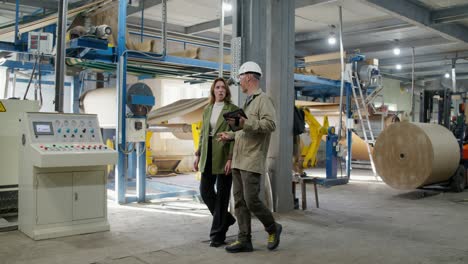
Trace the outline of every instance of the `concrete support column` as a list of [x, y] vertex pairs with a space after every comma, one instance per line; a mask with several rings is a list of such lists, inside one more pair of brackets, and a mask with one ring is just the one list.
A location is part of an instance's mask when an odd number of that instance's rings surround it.
[[[242, 63], [248, 61], [253, 61], [259, 64], [263, 71], [266, 66], [266, 48], [267, 44], [266, 35], [266, 25], [267, 21], [266, 16], [266, 8], [270, 0], [237, 0], [237, 12], [238, 10], [237, 19], [233, 20], [233, 25], [236, 24], [241, 28], [235, 30], [240, 33], [242, 38], [242, 52], [241, 50]], [[239, 105], [242, 106], [246, 99], [246, 95], [240, 92], [239, 93]], [[265, 92], [265, 78], [262, 78], [260, 86]]]
[[[236, 9], [238, 13], [233, 22], [233, 32], [240, 33], [242, 37], [242, 62], [251, 60], [257, 62], [263, 70], [263, 77], [260, 85], [272, 99], [276, 109], [277, 129], [272, 136], [268, 158], [268, 171], [270, 175], [273, 195], [274, 209], [279, 212], [285, 212], [293, 209], [293, 198], [291, 189], [292, 179], [292, 149], [293, 139], [292, 135], [294, 96], [294, 84], [293, 76], [295, 39], [294, 34], [294, 15], [295, 5], [294, 1], [272, 0], [237, 0]], [[246, 95], [240, 94], [240, 105], [242, 105]]]
[[266, 40], [266, 67], [264, 68], [267, 93], [272, 99], [276, 109], [277, 127], [271, 138], [270, 149], [268, 156], [269, 172], [272, 181], [273, 199], [276, 211], [281, 212], [289, 211], [293, 209], [293, 198], [291, 189], [292, 179], [293, 128], [294, 96], [295, 98], [293, 68], [294, 70], [295, 29], [295, 1], [270, 0], [267, 7]]

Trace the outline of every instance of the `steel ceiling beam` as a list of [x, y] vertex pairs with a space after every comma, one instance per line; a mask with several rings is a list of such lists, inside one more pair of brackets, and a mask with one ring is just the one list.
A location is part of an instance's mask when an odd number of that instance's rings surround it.
[[[34, 0], [21, 0], [20, 3], [20, 5], [24, 6], [28, 6], [41, 8], [52, 9], [58, 9], [58, 2], [56, 1], [50, 1], [44, 0], [40, 1]], [[2, 0], [2, 2], [6, 3], [10, 3], [15, 4], [16, 2], [16, 0]]]
[[464, 5], [459, 5], [452, 7], [434, 11], [431, 12], [431, 18], [434, 24], [435, 23], [451, 23], [466, 19], [468, 19], [468, 4]]
[[[220, 23], [219, 19], [215, 19], [205, 22], [187, 27], [186, 32], [188, 34], [194, 34], [210, 30], [219, 27]], [[308, 6], [316, 6], [335, 2], [338, 0], [295, 0], [295, 9], [300, 8]], [[232, 23], [232, 16], [226, 16], [225, 19], [225, 25], [231, 25]]]
[[[216, 20], [212, 20], [198, 24], [192, 26], [188, 26], [185, 30], [186, 34], [193, 34], [202, 32], [210, 30], [216, 28], [218, 28], [220, 24], [220, 20], [218, 19], [214, 19]], [[227, 16], [224, 21], [224, 25], [231, 25], [232, 23], [232, 16]]]
[[[439, 61], [451, 60], [456, 58], [460, 59], [464, 59], [468, 58], [468, 49], [463, 51], [455, 52], [448, 52], [415, 56], [415, 63], [421, 63]], [[389, 66], [397, 64], [403, 65], [412, 63], [411, 56], [406, 56], [404, 57], [399, 57], [383, 59], [380, 60], [379, 63], [380, 66]]]
[[[162, 22], [160, 21], [148, 19], [144, 19], [143, 21], [143, 25], [144, 27], [160, 29], [162, 28]], [[185, 27], [183, 26], [167, 23], [167, 30], [171, 32], [183, 34], [185, 34]], [[127, 20], [127, 24], [130, 26], [141, 27], [141, 19], [137, 17], [128, 17]]]
[[[216, 45], [220, 44], [219, 43], [219, 34], [212, 32], [205, 32], [204, 34], [192, 35], [188, 35], [179, 30], [181, 26], [171, 24], [168, 28], [169, 37], [173, 37], [182, 41], [185, 40], [188, 42], [195, 42], [199, 41], [203, 44], [204, 43], [208, 43]], [[156, 34], [155, 37], [160, 37], [161, 29], [158, 25], [159, 21], [150, 20], [149, 22], [145, 23], [144, 35]], [[134, 21], [130, 21], [132, 22], [127, 24], [128, 29], [134, 31], [135, 35], [139, 35], [141, 27], [141, 21], [137, 24], [133, 23]], [[225, 46], [228, 47], [230, 46], [230, 36], [225, 36], [225, 42], [226, 40]], [[128, 18], [128, 20], [136, 20], [133, 18]]]
[[325, 4], [334, 3], [332, 2], [337, 2], [337, 0], [295, 0], [295, 7], [296, 9], [308, 6], [317, 6]]
[[[382, 42], [365, 45], [347, 46], [345, 50], [349, 54], [353, 54], [357, 49], [361, 53], [365, 54], [370, 53], [387, 51], [390, 53], [393, 48], [395, 47], [395, 43], [388, 41], [384, 41], [386, 42]], [[446, 39], [437, 36], [437, 37], [426, 38], [418, 39], [405, 39], [398, 42], [398, 46], [401, 48], [422, 47], [437, 46], [439, 45], [450, 44]], [[296, 43], [296, 49], [301, 51], [302, 53], [306, 53], [309, 55], [319, 54], [333, 52], [337, 52], [337, 47], [332, 47], [328, 45], [318, 45], [325, 40], [324, 39], [311, 42], [302, 46], [303, 43], [299, 44]], [[330, 61], [320, 61], [313, 64], [323, 64], [330, 63]], [[338, 59], [331, 61], [335, 63], [338, 62]], [[308, 47], [312, 47], [310, 51], [307, 50]], [[319, 48], [313, 48], [315, 47], [321, 47]]]
[[[420, 75], [433, 75], [435, 71], [436, 72], [439, 71], [442, 75], [446, 72], [450, 72], [453, 66], [449, 65], [439, 65], [437, 66], [419, 67], [415, 67], [415, 74]], [[391, 74], [411, 74], [411, 68], [410, 66], [408, 67], [404, 67], [400, 70], [392, 69], [383, 69], [386, 73]], [[459, 63], [461, 64], [456, 64], [456, 68], [457, 72], [468, 72], [468, 63]]]
[[435, 24], [433, 23], [431, 10], [416, 4], [407, 0], [395, 0], [391, 1], [385, 0], [364, 0], [368, 3], [378, 9], [388, 13], [395, 17], [403, 20], [415, 25], [429, 29], [441, 35], [445, 38], [452, 40], [460, 41], [468, 43], [468, 28], [457, 24]]
[[[346, 36], [369, 34], [379, 32], [384, 32], [393, 30], [404, 29], [415, 26], [396, 18], [389, 18], [391, 19], [386, 19], [372, 22], [372, 23], [367, 22], [354, 25], [344, 25], [343, 31], [343, 35]], [[296, 43], [308, 42], [308, 41], [327, 38], [330, 33], [330, 29], [326, 29], [326, 30], [314, 32], [298, 34], [296, 36]]]
[[[139, 1], [139, 6], [137, 7], [132, 6], [128, 6], [127, 11], [127, 16], [129, 16], [136, 13], [141, 12], [142, 8], [147, 9], [154, 6], [158, 5], [162, 3], [162, 0], [143, 0], [142, 1]], [[143, 1], [144, 1], [144, 5], [143, 2]]]
[[[398, 43], [399, 48], [423, 47], [435, 46], [440, 45], [454, 43], [448, 41], [441, 37], [431, 37], [433, 38], [412, 39], [408, 39], [400, 40]], [[385, 51], [391, 51], [395, 47], [395, 43], [388, 41], [381, 43], [374, 43], [370, 45], [361, 45], [347, 48], [345, 49], [349, 52], [356, 50], [358, 50], [362, 53], [380, 52]]]

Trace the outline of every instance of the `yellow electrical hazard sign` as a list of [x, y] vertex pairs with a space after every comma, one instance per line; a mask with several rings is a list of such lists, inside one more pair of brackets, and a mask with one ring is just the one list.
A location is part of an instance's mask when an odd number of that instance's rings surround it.
[[0, 102], [0, 112], [6, 112], [6, 109], [2, 102]]

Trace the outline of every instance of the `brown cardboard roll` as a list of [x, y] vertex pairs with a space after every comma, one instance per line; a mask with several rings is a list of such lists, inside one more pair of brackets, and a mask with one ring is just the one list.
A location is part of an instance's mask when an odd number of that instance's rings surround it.
[[460, 158], [460, 150], [456, 139], [453, 135], [451, 131], [442, 126], [435, 124], [401, 122], [392, 124], [379, 135], [375, 145], [373, 156], [377, 172], [386, 184], [397, 189], [414, 189], [426, 185], [446, 181], [454, 174], [458, 166]]

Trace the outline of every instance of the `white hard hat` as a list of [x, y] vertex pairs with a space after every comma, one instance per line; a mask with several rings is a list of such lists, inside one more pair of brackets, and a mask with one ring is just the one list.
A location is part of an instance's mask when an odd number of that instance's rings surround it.
[[244, 63], [243, 63], [239, 69], [238, 75], [239, 73], [239, 75], [247, 73], [256, 73], [262, 76], [262, 71], [259, 65], [256, 63], [252, 61], [248, 61]]

